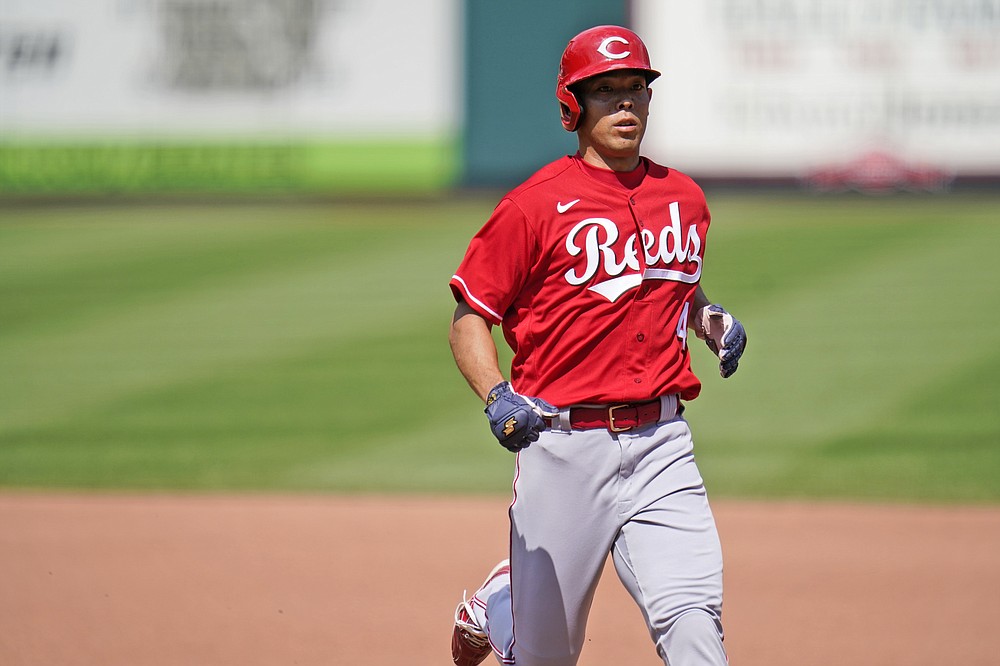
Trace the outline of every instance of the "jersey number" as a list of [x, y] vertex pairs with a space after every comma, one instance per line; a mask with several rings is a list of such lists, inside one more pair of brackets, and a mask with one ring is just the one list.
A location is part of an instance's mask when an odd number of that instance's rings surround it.
[[681, 340], [681, 348], [682, 350], [686, 349], [686, 346], [688, 334], [688, 323], [690, 304], [686, 302], [684, 305], [680, 316], [676, 333], [678, 338]]

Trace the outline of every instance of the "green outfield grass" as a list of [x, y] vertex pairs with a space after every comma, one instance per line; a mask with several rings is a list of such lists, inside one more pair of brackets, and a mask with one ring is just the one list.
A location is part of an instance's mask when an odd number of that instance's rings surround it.
[[[0, 220], [0, 487], [202, 490], [509, 492], [512, 457], [492, 441], [479, 405], [454, 367], [445, 335], [453, 306], [447, 284], [468, 240], [495, 204], [487, 198], [439, 203], [298, 206], [3, 208]], [[705, 381], [704, 395], [688, 407], [703, 470], [714, 496], [846, 498], [933, 502], [1000, 501], [1000, 199], [980, 196], [844, 198], [710, 195], [714, 218], [703, 284], [710, 295], [746, 322], [751, 342], [739, 374], [721, 381], [707, 351], [696, 341], [696, 368]]]

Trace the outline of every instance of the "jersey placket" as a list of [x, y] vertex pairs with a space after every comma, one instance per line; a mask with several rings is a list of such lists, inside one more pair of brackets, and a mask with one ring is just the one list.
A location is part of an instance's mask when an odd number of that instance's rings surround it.
[[[651, 323], [650, 319], [652, 307], [649, 297], [650, 289], [647, 282], [642, 281], [633, 295], [626, 324], [624, 344], [625, 348], [624, 360], [624, 383], [623, 390], [626, 395], [645, 395], [644, 390], [649, 384], [647, 355], [650, 347]], [[642, 231], [645, 227], [645, 222], [636, 207], [637, 195], [634, 191], [628, 198], [628, 208], [634, 225], [636, 242], [636, 251], [642, 275], [646, 269], [646, 254], [644, 250]]]

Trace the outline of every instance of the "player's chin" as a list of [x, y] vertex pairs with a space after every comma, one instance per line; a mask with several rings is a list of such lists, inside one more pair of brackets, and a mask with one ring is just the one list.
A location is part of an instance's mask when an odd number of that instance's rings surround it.
[[641, 143], [642, 137], [641, 133], [627, 135], [617, 136], [609, 142], [609, 148], [611, 153], [623, 156], [627, 156], [637, 151]]
[[640, 125], [630, 125], [626, 126], [615, 126], [612, 134], [614, 142], [622, 146], [635, 146], [641, 143], [644, 133], [644, 128]]

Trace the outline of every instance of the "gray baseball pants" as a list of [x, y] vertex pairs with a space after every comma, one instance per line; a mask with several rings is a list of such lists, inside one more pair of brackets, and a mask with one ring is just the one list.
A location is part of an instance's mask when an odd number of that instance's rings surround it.
[[501, 663], [519, 666], [575, 666], [585, 641], [586, 625], [594, 594], [609, 552], [621, 581], [641, 609], [657, 651], [666, 666], [723, 666], [728, 663], [722, 640], [722, 556], [720, 542], [701, 476], [694, 459], [691, 433], [686, 421], [677, 415], [675, 401], [666, 421], [619, 434], [603, 430], [548, 430], [518, 455], [511, 519], [511, 575], [498, 578], [476, 595], [482, 607], [476, 611]]

